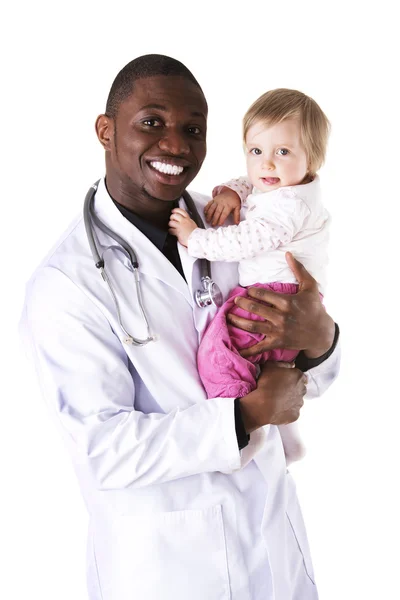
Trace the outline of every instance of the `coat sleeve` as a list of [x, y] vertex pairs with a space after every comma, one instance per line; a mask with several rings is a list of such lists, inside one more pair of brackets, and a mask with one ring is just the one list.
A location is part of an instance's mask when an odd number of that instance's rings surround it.
[[201, 473], [221, 471], [230, 474], [249, 461], [259, 448], [254, 444], [241, 456], [236, 439], [234, 417], [234, 399], [214, 399], [195, 403], [184, 410], [177, 408], [168, 414], [158, 413], [146, 414], [135, 409], [136, 390], [129, 367], [132, 368], [123, 347], [100, 308], [60, 270], [50, 267], [43, 267], [28, 288], [21, 328], [32, 353], [42, 392], [66, 435], [80, 464], [90, 472], [98, 489], [119, 489], [129, 487], [143, 487]]
[[341, 356], [340, 341], [334, 351], [324, 362], [317, 366], [308, 370], [306, 374], [308, 378], [306, 399], [312, 399], [321, 396], [330, 386], [335, 380], [339, 373]]

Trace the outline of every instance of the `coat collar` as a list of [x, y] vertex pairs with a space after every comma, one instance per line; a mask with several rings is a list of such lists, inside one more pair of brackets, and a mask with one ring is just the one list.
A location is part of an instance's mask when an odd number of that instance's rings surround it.
[[[124, 217], [114, 203], [107, 190], [104, 179], [101, 179], [95, 197], [94, 210], [101, 221], [123, 238], [136, 254], [140, 273], [158, 279], [182, 293], [189, 303], [193, 305], [192, 281], [193, 265], [197, 259], [188, 255], [187, 249], [178, 244], [178, 249], [187, 284], [176, 269], [155, 245], [136, 227]], [[108, 235], [96, 229], [103, 250], [114, 243]], [[182, 197], [178, 204], [183, 208], [187, 209]], [[124, 260], [126, 265], [130, 269], [130, 260], [126, 256]]]

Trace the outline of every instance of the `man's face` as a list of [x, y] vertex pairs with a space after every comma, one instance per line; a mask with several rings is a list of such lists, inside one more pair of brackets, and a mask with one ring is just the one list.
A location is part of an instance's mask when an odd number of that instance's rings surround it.
[[135, 84], [131, 96], [122, 103], [110, 129], [110, 143], [106, 150], [107, 179], [111, 176], [128, 195], [135, 196], [145, 201], [149, 196], [158, 200], [171, 201], [178, 198], [197, 174], [205, 158], [206, 146], [207, 105], [201, 90], [187, 79], [179, 76], [156, 76], [139, 80]]

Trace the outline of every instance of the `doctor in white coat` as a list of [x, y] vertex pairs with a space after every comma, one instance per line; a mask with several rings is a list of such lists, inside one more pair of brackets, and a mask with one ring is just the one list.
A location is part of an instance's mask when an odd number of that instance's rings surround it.
[[[167, 231], [172, 207], [186, 204], [181, 195], [198, 172], [205, 157], [207, 105], [199, 84], [182, 64], [165, 56], [147, 55], [129, 63], [116, 78], [109, 94], [106, 113], [97, 118], [96, 131], [106, 154], [106, 178], [100, 181], [94, 200], [93, 214], [135, 250], [139, 264], [143, 302], [154, 340], [143, 346], [128, 344], [120, 323], [138, 339], [149, 335], [138, 302], [132, 266], [128, 256], [109, 235], [93, 224], [120, 311], [94, 264], [82, 217], [76, 219], [38, 268], [29, 282], [21, 325], [35, 363], [42, 391], [67, 443], [90, 516], [88, 540], [88, 587], [90, 600], [312, 600], [318, 598], [306, 535], [292, 477], [288, 472], [277, 424], [296, 420], [303, 402], [306, 378], [298, 368], [278, 368], [270, 363], [261, 373], [257, 390], [239, 401], [227, 398], [207, 400], [197, 373], [196, 356], [199, 340], [216, 309], [198, 307], [193, 296], [200, 287], [200, 261], [191, 258]], [[336, 376], [339, 362], [338, 329], [320, 303], [316, 284], [299, 263], [290, 262], [301, 284], [297, 297], [258, 296], [272, 303], [271, 308], [254, 300], [243, 300], [243, 306], [269, 320], [256, 323], [243, 320], [236, 323], [244, 329], [255, 326], [265, 333], [265, 347], [297, 347], [307, 373], [308, 397], [320, 396]], [[237, 264], [213, 263], [212, 274], [225, 296], [237, 283]], [[195, 203], [201, 210], [208, 199], [192, 192]]]

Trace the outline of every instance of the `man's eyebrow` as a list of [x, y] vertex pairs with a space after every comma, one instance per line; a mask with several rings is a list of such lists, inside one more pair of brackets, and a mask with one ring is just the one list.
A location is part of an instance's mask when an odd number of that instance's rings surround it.
[[[158, 104], [154, 103], [151, 103], [141, 107], [141, 110], [150, 110], [154, 109], [158, 110], [162, 112], [166, 112], [169, 110], [163, 105]], [[206, 118], [206, 115], [202, 112], [196, 111], [191, 112], [191, 116], [195, 117], [199, 117]]]
[[165, 106], [157, 104], [151, 103], [153, 104], [144, 105], [146, 106], [141, 107], [141, 110], [156, 109], [162, 111], [167, 111], [167, 109]]

